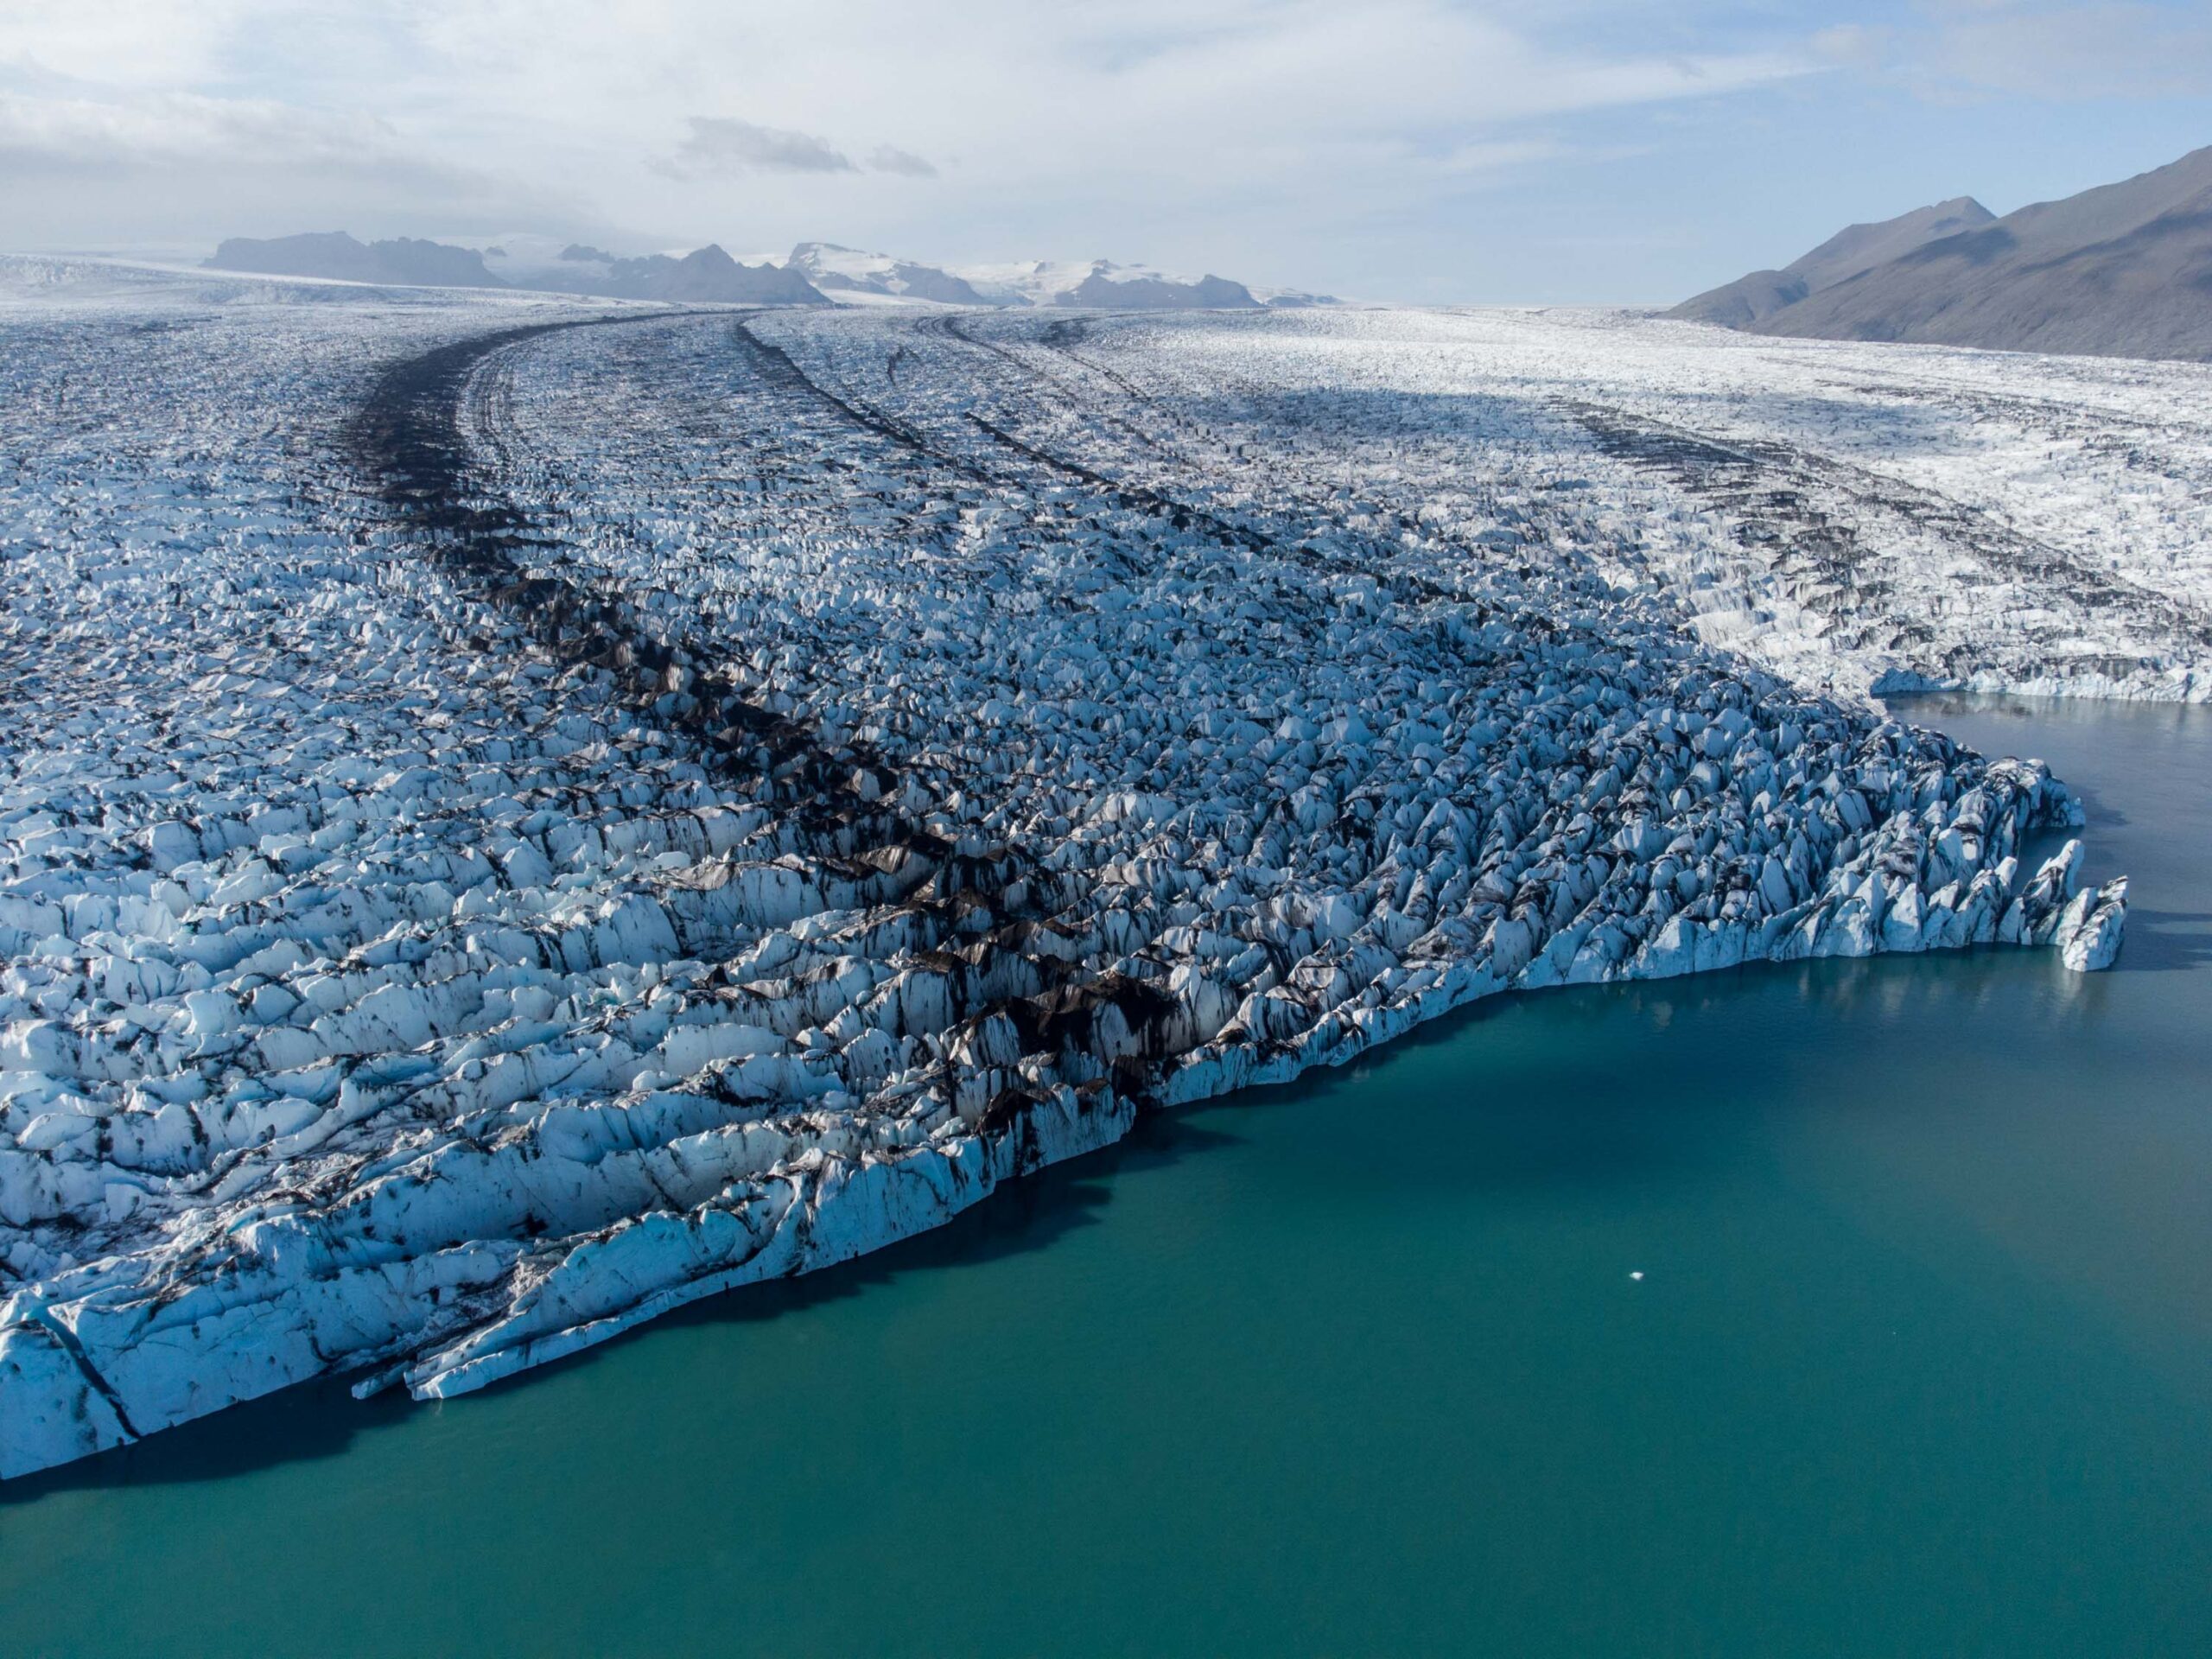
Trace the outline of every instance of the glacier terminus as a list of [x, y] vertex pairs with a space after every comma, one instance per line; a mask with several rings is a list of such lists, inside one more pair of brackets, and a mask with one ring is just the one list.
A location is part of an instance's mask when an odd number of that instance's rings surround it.
[[2009, 945], [2095, 971], [2122, 947], [2126, 881], [2081, 882], [2082, 802], [2035, 758], [1986, 756], [1881, 712], [1874, 695], [1932, 687], [2196, 702], [2212, 698], [2212, 384], [2206, 366], [1762, 338], [1619, 311], [1261, 306], [1205, 312], [896, 304], [708, 307], [487, 289], [402, 289], [29, 256], [0, 259], [3, 741], [0, 742], [0, 1476], [51, 1467], [315, 1376], [446, 1399], [588, 1346], [692, 1299], [842, 1261], [939, 1224], [1028, 1173], [1121, 1138], [1141, 1114], [1339, 1064], [1480, 997], [1813, 958]]

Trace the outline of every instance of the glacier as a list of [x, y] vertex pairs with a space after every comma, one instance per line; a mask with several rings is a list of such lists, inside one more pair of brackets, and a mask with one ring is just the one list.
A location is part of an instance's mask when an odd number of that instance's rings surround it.
[[690, 1299], [841, 1261], [943, 1222], [1015, 1177], [1114, 1141], [1145, 1111], [1336, 1064], [1484, 995], [1810, 958], [2002, 944], [2048, 948], [2068, 970], [2108, 968], [2124, 936], [2126, 881], [2082, 882], [2082, 804], [2037, 760], [1986, 758], [1881, 713], [1871, 693], [1936, 683], [2202, 700], [2206, 680], [2202, 370], [1731, 338], [1624, 314], [1319, 310], [1125, 315], [874, 307], [779, 312], [342, 288], [58, 260], [0, 260], [8, 729], [0, 760], [0, 1476], [50, 1467], [316, 1376], [448, 1398], [585, 1347]]

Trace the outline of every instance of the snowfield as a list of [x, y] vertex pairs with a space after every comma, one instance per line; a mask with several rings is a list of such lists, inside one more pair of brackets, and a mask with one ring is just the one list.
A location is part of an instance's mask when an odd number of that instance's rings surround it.
[[2054, 946], [2069, 968], [2107, 967], [2120, 944], [2126, 883], [2075, 888], [2077, 802], [2035, 761], [1985, 759], [1874, 709], [1868, 687], [1939, 683], [2201, 700], [2207, 693], [2212, 451], [2204, 369], [1763, 340], [1616, 315], [1357, 311], [1117, 315], [900, 309], [690, 311], [0, 262], [0, 1475], [48, 1467], [316, 1375], [450, 1396], [588, 1344], [697, 1295], [833, 1262], [942, 1222], [1016, 1175], [1116, 1140], [1141, 1111], [1334, 1064], [1484, 995], [1773, 961], [2002, 943]]

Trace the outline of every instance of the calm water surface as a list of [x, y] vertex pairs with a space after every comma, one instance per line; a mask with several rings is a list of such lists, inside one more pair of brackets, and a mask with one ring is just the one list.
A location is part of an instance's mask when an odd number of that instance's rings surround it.
[[1651, 987], [1554, 993], [1480, 1007], [1349, 1071], [1148, 1123], [1125, 1146], [1024, 1185], [943, 1231], [837, 1272], [723, 1299], [518, 1383], [441, 1407], [298, 1390], [46, 1478], [0, 1486], [0, 1651], [9, 1655], [870, 1653], [2183, 1654], [2212, 1642], [2212, 722], [2206, 712], [1920, 699], [1907, 712], [1990, 750], [2043, 754], [2091, 798], [2093, 872], [2131, 871], [2135, 908], [2119, 972], [2081, 980], [2037, 952], [1747, 970]]

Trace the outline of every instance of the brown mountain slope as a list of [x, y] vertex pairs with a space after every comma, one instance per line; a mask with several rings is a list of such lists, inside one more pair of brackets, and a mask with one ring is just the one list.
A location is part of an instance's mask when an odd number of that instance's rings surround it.
[[2212, 359], [2212, 146], [2153, 171], [2055, 202], [2036, 204], [1980, 228], [1936, 240], [1751, 321], [1756, 332], [1802, 337], [1915, 341], [2061, 353]]
[[1781, 270], [1760, 270], [1700, 295], [1672, 309], [1668, 315], [1745, 329], [1818, 291], [1937, 239], [1993, 222], [1994, 216], [1972, 198], [1961, 197], [1925, 207], [1885, 221], [1852, 225]]

